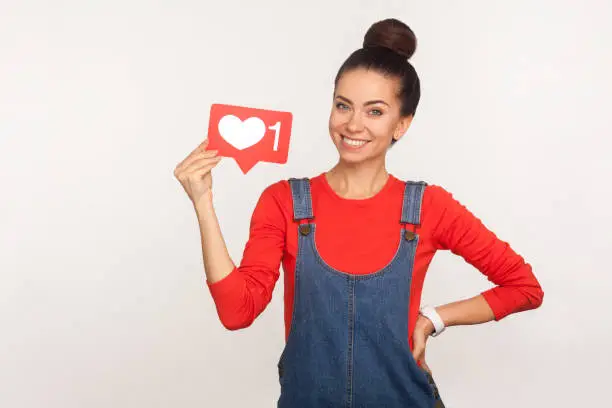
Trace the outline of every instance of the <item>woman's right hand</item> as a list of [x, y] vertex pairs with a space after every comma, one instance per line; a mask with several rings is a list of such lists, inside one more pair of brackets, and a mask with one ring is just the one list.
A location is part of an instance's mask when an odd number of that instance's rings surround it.
[[219, 152], [212, 150], [206, 150], [208, 143], [208, 138], [198, 146], [182, 161], [175, 168], [174, 174], [181, 184], [194, 205], [204, 198], [211, 198], [212, 194], [212, 181], [211, 170], [221, 161], [221, 156], [216, 155]]

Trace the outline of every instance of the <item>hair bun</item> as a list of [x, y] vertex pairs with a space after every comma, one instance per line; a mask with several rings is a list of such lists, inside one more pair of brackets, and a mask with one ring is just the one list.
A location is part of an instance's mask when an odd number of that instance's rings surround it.
[[369, 28], [364, 37], [363, 48], [374, 47], [384, 47], [392, 50], [408, 59], [413, 55], [416, 49], [417, 43], [416, 37], [413, 31], [404, 23], [396, 19], [391, 18], [379, 21], [375, 23]]

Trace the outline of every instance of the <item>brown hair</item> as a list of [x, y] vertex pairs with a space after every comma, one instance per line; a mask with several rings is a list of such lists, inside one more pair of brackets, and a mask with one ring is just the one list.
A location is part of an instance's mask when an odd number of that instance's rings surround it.
[[399, 79], [401, 83], [399, 97], [401, 101], [401, 116], [414, 115], [420, 98], [420, 83], [417, 73], [408, 60], [415, 52], [417, 45], [417, 40], [413, 31], [404, 23], [396, 19], [391, 18], [376, 22], [368, 29], [364, 37], [363, 46], [351, 54], [341, 66], [336, 76], [334, 83], [336, 85], [344, 72], [359, 68], [370, 69]]

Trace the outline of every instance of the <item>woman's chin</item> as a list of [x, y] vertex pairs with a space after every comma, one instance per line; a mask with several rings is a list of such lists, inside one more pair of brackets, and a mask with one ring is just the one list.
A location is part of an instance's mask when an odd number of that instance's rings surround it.
[[348, 164], [356, 164], [360, 163], [365, 162], [371, 159], [368, 154], [357, 154], [353, 152], [348, 152], [340, 150], [339, 153], [339, 158], [341, 162]]

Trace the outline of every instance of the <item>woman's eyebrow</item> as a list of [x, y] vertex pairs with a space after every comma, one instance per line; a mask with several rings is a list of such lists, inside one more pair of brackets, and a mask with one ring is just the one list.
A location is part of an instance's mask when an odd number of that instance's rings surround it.
[[[385, 105], [389, 106], [389, 104], [382, 100], [372, 100], [365, 103], [364, 102], [364, 106], [372, 105], [374, 104], [381, 103]], [[353, 102], [349, 99], [343, 96], [339, 95], [337, 95], [336, 98], [343, 100], [350, 104], [353, 104]]]

